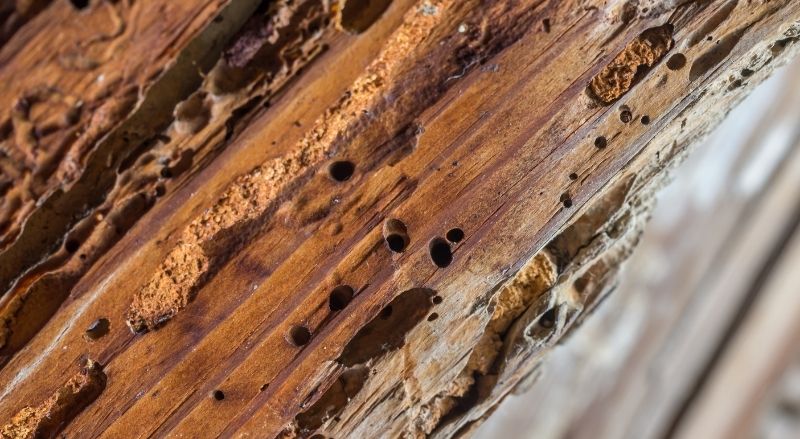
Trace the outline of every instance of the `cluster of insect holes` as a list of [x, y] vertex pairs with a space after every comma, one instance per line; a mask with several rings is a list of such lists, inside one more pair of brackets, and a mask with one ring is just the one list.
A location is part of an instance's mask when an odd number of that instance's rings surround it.
[[[681, 53], [676, 53], [669, 58], [666, 63], [668, 69], [674, 71], [682, 69], [687, 63], [687, 59], [685, 55]], [[620, 106], [619, 118], [622, 123], [627, 124], [633, 121], [633, 114], [627, 105]], [[597, 136], [594, 141], [594, 146], [598, 149], [604, 149], [608, 146], [609, 140], [604, 136]], [[567, 193], [563, 193], [560, 200], [564, 207], [568, 208], [572, 207], [573, 203], [572, 197]], [[639, 120], [642, 125], [648, 125], [652, 122], [649, 115], [642, 115]], [[569, 180], [574, 181], [578, 179], [578, 174], [574, 172], [569, 175]]]
[[[351, 286], [345, 285], [339, 285], [332, 289], [329, 295], [328, 305], [332, 312], [337, 312], [346, 308], [353, 298], [355, 294], [354, 290]], [[341, 183], [348, 181], [354, 174], [356, 167], [352, 161], [346, 160], [338, 160], [330, 163], [327, 168], [327, 174], [333, 181]], [[312, 335], [309, 329], [303, 325], [293, 325], [289, 328], [286, 338], [288, 342], [297, 347], [301, 347], [307, 344], [311, 341]], [[221, 390], [218, 389], [211, 392], [212, 398], [218, 401], [224, 400], [226, 394]], [[263, 384], [260, 389], [262, 391], [268, 387], [268, 384]]]
[[[431, 261], [439, 268], [445, 268], [453, 262], [452, 245], [461, 242], [466, 236], [461, 228], [452, 228], [443, 237], [435, 237], [429, 241], [428, 248]], [[407, 227], [399, 219], [388, 219], [384, 225], [384, 239], [389, 250], [395, 253], [403, 253], [410, 243]], [[355, 291], [350, 285], [338, 285], [330, 291], [328, 303], [331, 311], [337, 312], [346, 308], [353, 298]], [[347, 159], [331, 162], [327, 169], [329, 177], [336, 182], [344, 182], [350, 179], [355, 171], [355, 164]], [[289, 329], [288, 340], [297, 347], [306, 345], [311, 339], [311, 333], [308, 328], [302, 325], [294, 325]], [[86, 331], [87, 339], [97, 339], [108, 333], [110, 325], [108, 319], [102, 318], [93, 322]], [[669, 70], [678, 70], [686, 65], [686, 57], [679, 53], [674, 55], [666, 62]], [[555, 325], [557, 313], [554, 307], [541, 316], [539, 323], [549, 329]], [[626, 124], [632, 121], [633, 115], [627, 106], [622, 106], [619, 119]], [[605, 136], [598, 136], [593, 143], [599, 149], [604, 149], [609, 145]], [[573, 203], [569, 193], [564, 193], [561, 197], [562, 204], [567, 208], [572, 207]], [[88, 0], [71, 0], [76, 9], [83, 9], [89, 4]], [[210, 395], [219, 402], [225, 398], [224, 391], [216, 389]], [[75, 252], [79, 246], [78, 242], [68, 241], [65, 246], [70, 253]], [[380, 317], [386, 319], [391, 315], [391, 307], [387, 307], [382, 312]], [[643, 115], [639, 121], [644, 125], [649, 125], [651, 121], [649, 115]], [[437, 312], [428, 316], [428, 322], [438, 318]], [[439, 295], [432, 298], [435, 304], [441, 303], [442, 299]], [[573, 172], [569, 175], [570, 180], [577, 180], [578, 174]], [[261, 387], [262, 391], [267, 387], [266, 383]]]
[[[429, 241], [428, 248], [431, 261], [439, 268], [445, 268], [453, 262], [453, 255], [451, 245], [461, 242], [465, 236], [464, 230], [458, 228], [449, 229], [444, 237], [435, 237]], [[410, 239], [406, 225], [398, 219], [389, 219], [384, 223], [383, 236], [386, 245], [392, 253], [403, 253], [410, 244]], [[350, 285], [339, 285], [332, 289], [329, 295], [328, 304], [331, 311], [337, 312], [346, 308], [355, 295], [355, 291]], [[346, 182], [351, 178], [355, 171], [356, 166], [353, 162], [346, 160], [340, 160], [330, 163], [327, 169], [329, 178], [337, 182]], [[312, 335], [309, 329], [303, 325], [294, 325], [289, 328], [287, 339], [293, 345], [299, 347], [306, 345], [310, 342]], [[391, 307], [386, 307], [379, 316], [386, 320], [391, 314]], [[437, 312], [428, 316], [428, 321], [432, 321], [438, 318]], [[432, 299], [434, 304], [441, 303], [442, 299], [439, 295]]]

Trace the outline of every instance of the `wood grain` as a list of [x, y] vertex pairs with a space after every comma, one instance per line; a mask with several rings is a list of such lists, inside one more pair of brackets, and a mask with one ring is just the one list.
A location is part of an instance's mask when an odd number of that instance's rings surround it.
[[[10, 418], [22, 407], [44, 401], [87, 357], [102, 364], [108, 381], [102, 393], [63, 428], [65, 436], [108, 437], [185, 436], [189, 437], [348, 436], [456, 436], [472, 430], [611, 291], [617, 271], [635, 245], [666, 171], [752, 87], [796, 51], [800, 5], [793, 1], [743, 2], [719, 20], [722, 2], [649, 2], [647, 6], [621, 2], [446, 0], [396, 1], [361, 35], [344, 35], [335, 29], [339, 3], [278, 1], [260, 6], [245, 0], [183, 4], [153, 0], [133, 3], [131, 43], [118, 51], [137, 92], [88, 146], [92, 150], [70, 184], [55, 181], [24, 211], [15, 210], [0, 259], [10, 341], [0, 375], [0, 419]], [[647, 68], [607, 106], [588, 91], [589, 84], [654, 29], [668, 25], [673, 32]], [[0, 60], [45, 37], [34, 23], [63, 19], [65, 3], [55, 3], [15, 33], [0, 54]], [[85, 219], [93, 218], [92, 232], [111, 215], [120, 217], [118, 235], [91, 245]], [[388, 220], [400, 221], [405, 229], [402, 251], [393, 251], [383, 237]], [[78, 265], [63, 284], [28, 289], [71, 262]], [[32, 61], [11, 59], [0, 75], [21, 78]], [[24, 153], [34, 150], [15, 124], [6, 142]], [[331, 293], [347, 286], [354, 294], [346, 306], [331, 309]], [[109, 333], [94, 340], [85, 333], [100, 317], [110, 321]], [[63, 78], [63, 89], [84, 90], [68, 81], [91, 81], [84, 72]], [[125, 209], [126, 200], [147, 193], [145, 207]], [[711, 26], [713, 40], [687, 44]], [[114, 3], [94, 3], [87, 14], [100, 14]], [[679, 53], [688, 61], [676, 67], [668, 58]], [[18, 99], [23, 87], [8, 90], [8, 102]], [[11, 178], [10, 190], [24, 187], [21, 178]], [[75, 123], [89, 131], [88, 114]], [[34, 41], [21, 40], [26, 31], [38, 35]], [[119, 69], [110, 62], [96, 68]], [[18, 84], [36, 83], [35, 75]]]
[[[764, 296], [763, 280], [782, 256], [788, 238], [797, 227], [798, 202], [794, 196], [800, 174], [795, 115], [800, 106], [800, 88], [795, 80], [799, 66], [795, 60], [727, 116], [726, 120], [673, 174], [674, 181], [660, 195], [651, 219], [615, 290], [578, 333], [553, 352], [542, 366], [542, 377], [524, 393], [510, 396], [477, 437], [524, 435], [539, 437], [635, 438], [663, 436], [693, 413], [693, 398], [716, 373], [716, 364], [732, 338], [747, 333], [742, 324]], [[738, 397], [738, 392], [728, 393], [731, 404], [750, 404], [753, 417], [736, 429], [744, 436], [754, 437], [753, 424], [766, 423], [758, 433], [770, 431], [768, 421], [783, 413], [781, 398], [792, 398], [791, 385], [775, 384], [769, 413], [762, 414], [760, 398]], [[753, 352], [754, 362], [779, 370], [785, 355], [765, 355], [771, 340], [794, 334], [790, 328], [786, 335], [777, 331], [761, 341], [759, 353]], [[736, 364], [742, 373], [757, 368]], [[739, 386], [751, 382], [741, 378]]]

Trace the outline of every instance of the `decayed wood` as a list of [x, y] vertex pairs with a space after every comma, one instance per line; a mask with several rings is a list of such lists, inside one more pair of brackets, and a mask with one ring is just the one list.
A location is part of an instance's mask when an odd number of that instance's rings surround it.
[[[62, 428], [66, 436], [308, 436], [456, 436], [470, 431], [516, 386], [530, 378], [550, 348], [576, 327], [613, 287], [615, 275], [637, 241], [655, 192], [671, 166], [751, 87], [797, 50], [800, 4], [792, 1], [689, 2], [424, 0], [365, 6], [369, 2], [287, 1], [93, 3], [81, 16], [116, 25], [109, 35], [70, 20], [66, 4], [55, 2], [17, 30], [1, 51], [4, 78], [23, 78], [0, 96], [5, 104], [3, 238], [0, 266], [3, 323], [0, 418], [10, 419], [24, 406], [39, 407], [88, 357], [102, 365], [107, 382], [101, 393], [76, 402]], [[43, 57], [48, 27], [75, 34], [73, 51], [28, 75]], [[124, 71], [98, 95], [89, 86]]]
[[55, 437], [62, 428], [68, 422], [88, 404], [92, 402], [102, 391], [105, 385], [106, 377], [96, 362], [89, 360], [83, 369], [60, 388], [49, 398], [37, 407], [26, 407], [19, 411], [0, 431], [3, 437]]
[[[522, 434], [532, 437], [627, 438], [663, 436], [676, 429], [694, 412], [693, 394], [703, 388], [703, 381], [716, 376], [715, 358], [725, 351], [725, 340], [733, 334], [748, 332], [738, 321], [755, 310], [763, 294], [761, 282], [795, 229], [800, 203], [795, 193], [800, 180], [800, 147], [795, 117], [800, 108], [800, 86], [795, 82], [800, 66], [796, 61], [733, 112], [708, 141], [681, 166], [669, 191], [661, 193], [652, 218], [615, 291], [575, 336], [564, 342], [543, 364], [542, 378], [525, 392], [507, 399], [497, 416], [491, 418], [477, 437], [503, 437]], [[785, 402], [775, 403], [774, 414], [761, 414], [759, 397], [729, 398], [733, 404], [747, 404], [750, 416], [700, 417], [709, 426], [730, 427], [746, 437], [793, 437], [797, 435], [766, 436], [752, 432], [752, 424], [778, 417]], [[736, 369], [750, 372], [779, 369], [791, 350], [775, 353], [764, 339], [750, 355], [757, 366], [736, 361]], [[757, 380], [739, 379], [736, 385], [765, 384], [772, 379], [761, 375]], [[778, 389], [775, 399], [793, 397], [791, 385]], [[789, 327], [787, 333], [772, 332], [769, 341], [797, 334]], [[727, 386], [726, 396], [742, 394]], [[792, 418], [790, 413], [783, 413], [784, 422]]]

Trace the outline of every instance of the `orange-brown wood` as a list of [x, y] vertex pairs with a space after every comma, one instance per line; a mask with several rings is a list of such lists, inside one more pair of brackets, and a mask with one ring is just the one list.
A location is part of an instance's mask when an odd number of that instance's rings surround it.
[[[89, 358], [100, 363], [108, 380], [102, 392], [62, 428], [65, 435], [87, 437], [260, 437], [321, 434], [336, 437], [456, 435], [474, 428], [610, 290], [618, 267], [631, 251], [664, 173], [751, 87], [796, 50], [800, 4], [792, 1], [744, 2], [733, 8], [722, 2], [615, 2], [452, 0], [395, 1], [361, 35], [342, 34], [336, 26], [345, 10], [340, 2], [231, 2], [151, 2], [94, 2], [84, 14], [94, 17], [125, 4], [130, 39], [114, 59], [94, 69], [124, 70], [140, 92], [92, 143], [70, 182], [49, 182], [55, 191], [12, 219], [0, 257], [6, 290], [1, 300], [8, 335], [0, 377], [0, 420], [45, 400]], [[46, 38], [35, 22], [71, 30], [65, 3], [56, 2], [19, 30], [0, 51], [0, 60]], [[36, 148], [19, 139], [19, 125], [13, 124], [4, 145], [24, 153]], [[64, 75], [62, 88], [83, 96], [77, 81], [97, 80], [83, 72]], [[18, 79], [32, 62], [11, 58], [0, 75]], [[615, 98], [602, 101], [589, 84], [613, 84]], [[39, 76], [31, 76], [6, 93], [11, 103]], [[402, 249], [386, 243], [386, 230], [403, 230]], [[108, 319], [110, 332], [95, 338], [95, 321]], [[140, 207], [123, 208], [142, 195], [148, 201]], [[88, 131], [88, 113], [74, 123]], [[21, 179], [10, 178], [11, 191], [24, 186]], [[201, 61], [199, 74], [184, 57]], [[654, 45], [643, 59], [640, 44]], [[615, 83], [614, 71], [628, 72]]]

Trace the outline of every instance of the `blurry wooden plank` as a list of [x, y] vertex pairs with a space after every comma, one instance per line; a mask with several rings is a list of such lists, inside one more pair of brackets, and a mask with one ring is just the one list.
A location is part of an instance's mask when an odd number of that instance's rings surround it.
[[751, 415], [756, 417], [751, 426], [751, 436], [767, 439], [792, 439], [800, 436], [800, 352], [797, 348], [797, 342], [790, 349], [795, 351], [793, 360], [788, 364], [773, 384], [762, 401], [761, 407], [753, 407], [757, 410]]
[[769, 272], [755, 302], [749, 308], [743, 322], [737, 326], [731, 341], [725, 348], [694, 401], [690, 404], [674, 432], [677, 438], [715, 437], [750, 437], [768, 390], [772, 387], [793, 358], [800, 340], [800, 295], [797, 290], [800, 283], [800, 229], [796, 229], [773, 266], [765, 267]]

